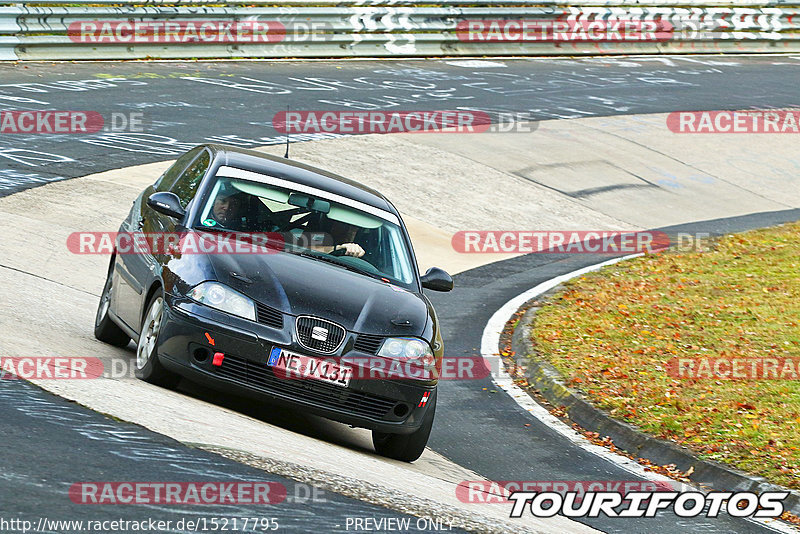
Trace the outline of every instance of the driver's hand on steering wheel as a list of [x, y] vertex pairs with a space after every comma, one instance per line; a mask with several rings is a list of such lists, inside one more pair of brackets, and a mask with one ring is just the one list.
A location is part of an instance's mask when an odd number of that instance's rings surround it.
[[359, 245], [355, 243], [344, 243], [334, 247], [334, 251], [343, 249], [345, 251], [342, 255], [348, 256], [352, 256], [357, 258], [361, 258], [365, 253], [364, 249]]

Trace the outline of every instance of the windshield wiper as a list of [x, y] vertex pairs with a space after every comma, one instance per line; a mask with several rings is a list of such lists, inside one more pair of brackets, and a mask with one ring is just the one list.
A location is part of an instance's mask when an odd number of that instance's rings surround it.
[[294, 254], [328, 263], [342, 267], [353, 272], [355, 272], [380, 280], [384, 280], [384, 277], [378, 274], [359, 268], [347, 263], [337, 260], [336, 257], [324, 255], [325, 256], [307, 252], [291, 252]]

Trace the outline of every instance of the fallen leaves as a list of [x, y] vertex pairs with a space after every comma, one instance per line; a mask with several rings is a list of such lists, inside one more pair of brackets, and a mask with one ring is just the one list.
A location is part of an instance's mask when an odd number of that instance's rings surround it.
[[698, 453], [792, 488], [800, 490], [800, 381], [776, 380], [679, 380], [668, 376], [666, 363], [671, 357], [796, 357], [800, 352], [800, 262], [800, 223], [722, 238], [710, 252], [699, 254], [658, 254], [626, 261], [574, 281], [537, 311], [532, 339], [538, 354], [549, 360], [564, 376], [565, 383], [586, 393], [597, 406], [647, 432], [691, 448]]

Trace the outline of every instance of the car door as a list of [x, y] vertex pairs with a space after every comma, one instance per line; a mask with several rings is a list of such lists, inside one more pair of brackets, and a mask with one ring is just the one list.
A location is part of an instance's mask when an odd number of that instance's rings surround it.
[[[146, 303], [142, 302], [146, 296], [145, 288], [156, 272], [157, 260], [150, 254], [129, 253], [131, 254], [118, 254], [115, 261], [114, 296], [113, 306], [117, 316], [135, 331], [139, 332], [142, 308]], [[196, 147], [180, 157], [153, 185], [148, 187], [136, 200], [127, 223], [127, 228], [123, 224], [123, 229], [131, 234], [161, 232], [162, 222], [158, 219], [159, 214], [147, 205], [147, 201], [153, 192], [170, 191], [188, 168], [201, 153], [205, 151], [204, 147]]]
[[[211, 163], [211, 153], [207, 150], [203, 150], [188, 166], [174, 182], [169, 191], [177, 195], [183, 208], [186, 210], [193, 199]], [[143, 232], [165, 236], [177, 232], [176, 228], [181, 221], [158, 212], [147, 206], [147, 213], [143, 223]], [[151, 283], [156, 276], [160, 277], [162, 269], [171, 260], [171, 255], [161, 250], [154, 254], [145, 256], [148, 261], [147, 265], [141, 266], [141, 275], [144, 279], [144, 287], [149, 288]], [[147, 295], [145, 290], [141, 295], [139, 307], [139, 318], [145, 313], [144, 307], [148, 305], [145, 300]]]

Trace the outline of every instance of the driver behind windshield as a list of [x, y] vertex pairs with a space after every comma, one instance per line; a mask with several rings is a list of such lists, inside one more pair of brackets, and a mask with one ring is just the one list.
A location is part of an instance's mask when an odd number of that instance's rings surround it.
[[[329, 218], [325, 213], [307, 213], [291, 223], [302, 229], [299, 234], [289, 231], [281, 231], [280, 227], [285, 226], [288, 221], [279, 224], [273, 221], [275, 214], [260, 200], [248, 209], [248, 199], [252, 196], [227, 182], [222, 181], [206, 218], [200, 222], [207, 227], [216, 227], [237, 232], [247, 231], [268, 232], [279, 232], [283, 234], [284, 242], [322, 253], [359, 258], [365, 257], [365, 249], [354, 240], [361, 227]], [[251, 211], [255, 208], [260, 211], [260, 216], [252, 216]], [[296, 217], [298, 210], [286, 210]]]
[[331, 252], [344, 249], [343, 255], [361, 258], [365, 253], [364, 249], [358, 244], [354, 242], [355, 236], [359, 229], [357, 226], [347, 224], [339, 221], [329, 220], [329, 232], [333, 240], [333, 246], [330, 251]]
[[303, 243], [306, 248], [318, 252], [330, 254], [339, 251], [336, 255], [348, 256], [360, 258], [366, 254], [362, 246], [353, 242], [360, 227], [323, 217], [319, 221], [319, 229], [308, 227], [299, 235], [289, 233], [287, 237], [297, 244]]
[[[233, 187], [229, 185], [221, 187], [214, 201], [212, 208], [212, 217], [219, 225], [227, 229], [238, 231], [243, 230], [243, 221], [244, 203], [243, 194]], [[212, 225], [204, 221], [205, 226], [210, 226]]]

